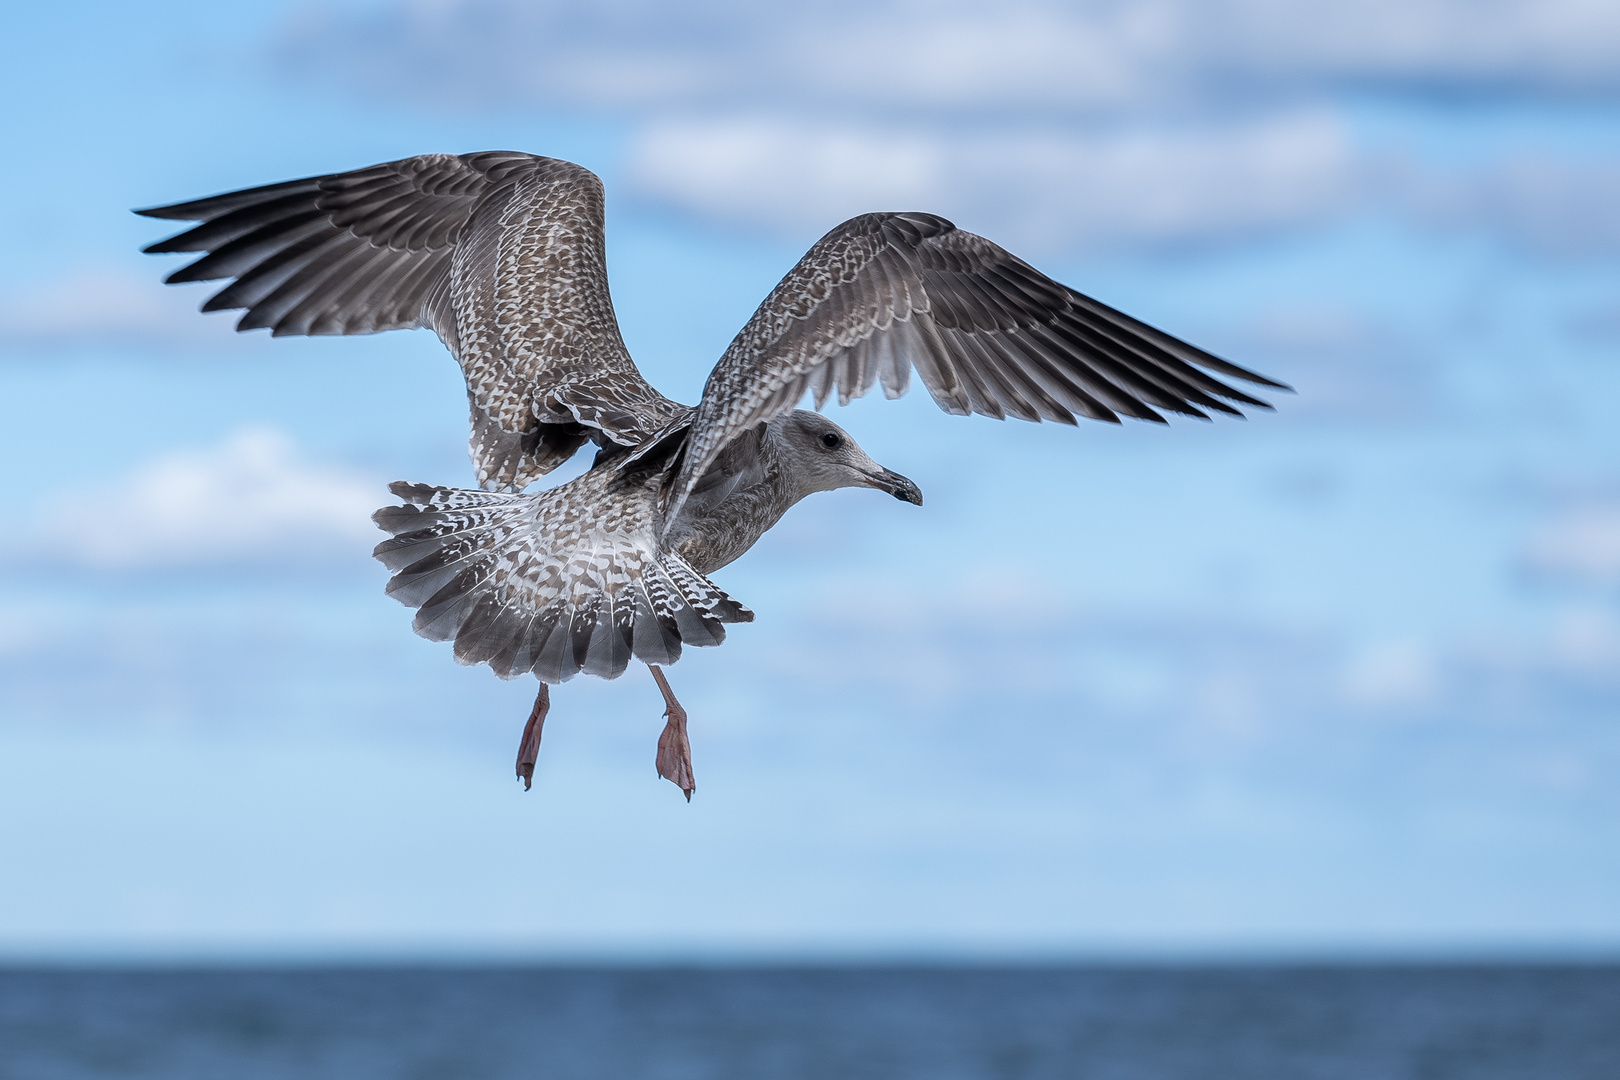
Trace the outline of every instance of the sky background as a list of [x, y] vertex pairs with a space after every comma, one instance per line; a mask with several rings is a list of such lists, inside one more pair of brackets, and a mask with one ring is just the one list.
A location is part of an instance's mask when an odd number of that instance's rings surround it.
[[[253, 2], [19, 6], [0, 44], [1, 130], [11, 166], [0, 175], [0, 684], [0, 958], [675, 957], [1614, 954], [1620, 951], [1620, 28], [1620, 7], [1595, 0], [862, 4], [429, 2], [307, 5]], [[999, 241], [1065, 283], [1298, 388], [1249, 420], [1069, 428], [943, 416], [923, 394], [831, 410], [876, 459], [921, 484], [924, 509], [854, 489], [809, 499], [717, 581], [759, 614], [717, 650], [690, 650], [669, 677], [690, 714], [698, 790], [690, 806], [652, 768], [662, 702], [646, 673], [557, 688], [533, 791], [523, 794], [511, 766], [535, 685], [456, 666], [384, 592], [369, 516], [395, 478], [470, 486], [460, 374], [430, 333], [275, 342], [194, 310], [212, 289], [159, 285], [181, 261], [137, 252], [173, 231], [128, 209], [423, 153], [500, 148], [566, 157], [605, 178], [612, 287], [627, 344], [655, 385], [687, 402], [758, 301], [816, 238], [846, 216], [873, 209], [928, 209]]]

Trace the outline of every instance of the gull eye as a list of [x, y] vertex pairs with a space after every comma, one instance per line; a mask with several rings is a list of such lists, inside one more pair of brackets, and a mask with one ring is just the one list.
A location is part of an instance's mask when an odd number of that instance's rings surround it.
[[832, 432], [826, 432], [820, 438], [821, 444], [829, 449], [835, 449], [840, 446], [843, 440], [839, 434]]

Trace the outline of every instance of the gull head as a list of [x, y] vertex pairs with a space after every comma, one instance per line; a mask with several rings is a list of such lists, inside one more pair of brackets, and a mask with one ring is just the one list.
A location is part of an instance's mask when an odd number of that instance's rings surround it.
[[771, 421], [769, 436], [777, 442], [801, 498], [813, 492], [856, 486], [876, 488], [914, 505], [922, 505], [922, 495], [917, 485], [907, 478], [883, 467], [869, 457], [846, 431], [821, 414], [805, 410], [797, 410]]

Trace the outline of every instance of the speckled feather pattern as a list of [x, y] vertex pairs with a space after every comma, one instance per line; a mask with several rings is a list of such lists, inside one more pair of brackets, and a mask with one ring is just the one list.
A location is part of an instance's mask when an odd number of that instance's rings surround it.
[[529, 672], [548, 682], [563, 682], [582, 671], [610, 679], [622, 674], [632, 655], [648, 663], [674, 664], [684, 643], [702, 646], [721, 643], [726, 623], [752, 620], [752, 613], [698, 573], [675, 551], [660, 551], [657, 500], [664, 477], [597, 470], [551, 490], [533, 494], [491, 493], [401, 484], [392, 489], [406, 504], [377, 511], [374, 520], [394, 537], [377, 546], [376, 557], [395, 572], [387, 592], [419, 610], [414, 625], [418, 633], [433, 640], [453, 640], [456, 659], [465, 664], [487, 663], [506, 679]]
[[724, 447], [746, 429], [793, 409], [808, 391], [819, 406], [835, 391], [843, 404], [881, 383], [890, 398], [904, 394], [914, 369], [940, 407], [950, 413], [1075, 423], [1077, 415], [1116, 423], [1120, 415], [1162, 423], [1158, 409], [1207, 419], [1205, 410], [1241, 415], [1227, 400], [1265, 409], [1267, 404], [1210, 376], [1203, 368], [1269, 386], [1281, 386], [1144, 324], [1054, 281], [985, 238], [959, 230], [943, 217], [920, 213], [862, 214], [823, 236], [775, 288], [727, 349], [706, 383], [670, 508], [675, 513]]
[[[418, 633], [453, 643], [458, 661], [488, 664], [505, 678], [530, 671], [551, 683], [585, 672], [614, 678], [632, 658], [672, 664], [684, 644], [718, 644], [727, 625], [753, 616], [703, 576], [741, 555], [813, 486], [767, 432], [809, 392], [819, 408], [834, 393], [843, 404], [880, 384], [889, 398], [906, 393], [913, 371], [945, 412], [1074, 424], [1078, 418], [1163, 420], [1161, 411], [1199, 417], [1268, 404], [1214, 377], [1216, 373], [1264, 386], [1278, 385], [1067, 288], [991, 242], [928, 213], [875, 213], [853, 218], [824, 235], [772, 291], [715, 365], [696, 409], [670, 401], [641, 378], [621, 339], [607, 283], [602, 182], [577, 164], [513, 151], [433, 154], [142, 211], [149, 216], [202, 223], [146, 250], [205, 254], [168, 278], [170, 282], [233, 278], [203, 309], [246, 308], [239, 329], [270, 328], [273, 334], [351, 334], [417, 326], [435, 329], [462, 366], [470, 402], [470, 452], [482, 492], [395, 484], [404, 505], [379, 510], [376, 522], [393, 535], [375, 553], [395, 573], [388, 592], [415, 608]], [[547, 492], [519, 492], [589, 443], [601, 449], [590, 473]]]
[[634, 447], [682, 410], [644, 381], [621, 342], [606, 276], [602, 185], [594, 173], [568, 162], [508, 151], [465, 155], [424, 155], [341, 174], [315, 177], [144, 211], [151, 216], [204, 223], [147, 249], [153, 252], [204, 251], [209, 254], [170, 276], [170, 282], [236, 278], [204, 304], [204, 310], [247, 307], [238, 329], [269, 327], [273, 334], [350, 334], [424, 325], [437, 331], [463, 368], [471, 412], [470, 452], [482, 487], [518, 491], [572, 455], [593, 430], [599, 439]]

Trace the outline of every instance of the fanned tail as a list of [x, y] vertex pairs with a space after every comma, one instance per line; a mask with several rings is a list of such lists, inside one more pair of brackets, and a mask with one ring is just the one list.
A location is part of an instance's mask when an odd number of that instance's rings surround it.
[[417, 633], [432, 640], [453, 640], [456, 659], [463, 664], [487, 663], [504, 679], [531, 672], [547, 683], [563, 682], [582, 672], [615, 679], [633, 656], [649, 664], [667, 665], [678, 661], [683, 644], [710, 646], [724, 641], [726, 623], [751, 621], [754, 614], [692, 568], [676, 553], [658, 551], [657, 479], [599, 469], [551, 490], [532, 494], [499, 493], [396, 483], [390, 489], [406, 503], [378, 510], [373, 520], [393, 537], [380, 543], [373, 554], [394, 573], [386, 591], [419, 611], [413, 623]]

